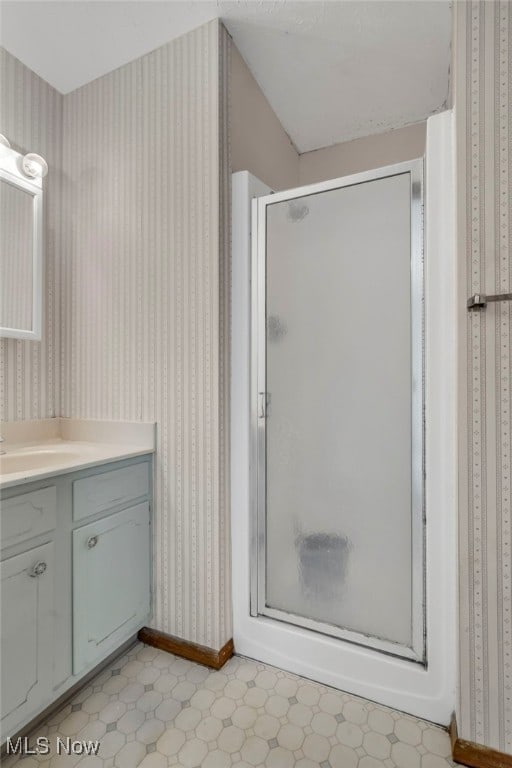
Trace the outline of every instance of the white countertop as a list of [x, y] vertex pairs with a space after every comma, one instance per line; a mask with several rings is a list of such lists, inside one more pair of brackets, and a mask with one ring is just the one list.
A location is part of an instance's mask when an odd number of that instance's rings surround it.
[[0, 456], [0, 488], [5, 488], [115, 461], [152, 453], [155, 449], [155, 423], [123, 422], [58, 419], [46, 419], [30, 422], [9, 422], [1, 425], [1, 432], [4, 442], [0, 444], [0, 449], [6, 452]]

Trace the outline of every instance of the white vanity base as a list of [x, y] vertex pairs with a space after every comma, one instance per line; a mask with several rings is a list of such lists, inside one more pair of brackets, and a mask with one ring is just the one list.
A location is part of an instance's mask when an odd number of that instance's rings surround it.
[[18, 447], [8, 440], [6, 457], [38, 457], [41, 452], [59, 449], [67, 465], [40, 466], [24, 477], [15, 472], [2, 475], [0, 523], [0, 587], [2, 660], [0, 744], [24, 728], [48, 708], [66, 696], [101, 664], [134, 638], [139, 629], [149, 623], [151, 614], [151, 545], [150, 522], [153, 467], [152, 446], [126, 443], [116, 450], [113, 444], [76, 441], [74, 458], [63, 449], [72, 442], [53, 436], [42, 440], [40, 435], [30, 446]]

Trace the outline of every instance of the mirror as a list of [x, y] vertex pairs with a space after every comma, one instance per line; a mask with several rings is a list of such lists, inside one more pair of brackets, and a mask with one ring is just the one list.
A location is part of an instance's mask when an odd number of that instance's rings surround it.
[[8, 147], [0, 146], [0, 336], [13, 338], [37, 340], [41, 338], [42, 272], [43, 247], [42, 216], [42, 178], [27, 178], [23, 163], [24, 156]]

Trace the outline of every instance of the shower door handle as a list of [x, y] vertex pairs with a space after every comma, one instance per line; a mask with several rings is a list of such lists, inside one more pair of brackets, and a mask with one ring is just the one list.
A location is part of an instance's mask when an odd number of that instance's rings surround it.
[[270, 404], [270, 394], [265, 392], [260, 392], [258, 395], [258, 418], [263, 419], [267, 418], [268, 412], [268, 408]]

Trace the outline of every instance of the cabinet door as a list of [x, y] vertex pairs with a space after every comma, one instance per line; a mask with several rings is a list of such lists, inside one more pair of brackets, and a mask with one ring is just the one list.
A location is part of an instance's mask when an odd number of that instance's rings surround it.
[[1, 617], [1, 696], [0, 709], [2, 717], [2, 734], [6, 734], [26, 719], [48, 696], [52, 686], [51, 674], [53, 667], [53, 626], [52, 617], [54, 605], [53, 570], [54, 544], [47, 543], [5, 560], [0, 565]]
[[99, 661], [140, 628], [146, 622], [149, 612], [150, 595], [149, 530], [149, 504], [140, 504], [79, 528], [73, 531], [73, 670], [75, 674]]

